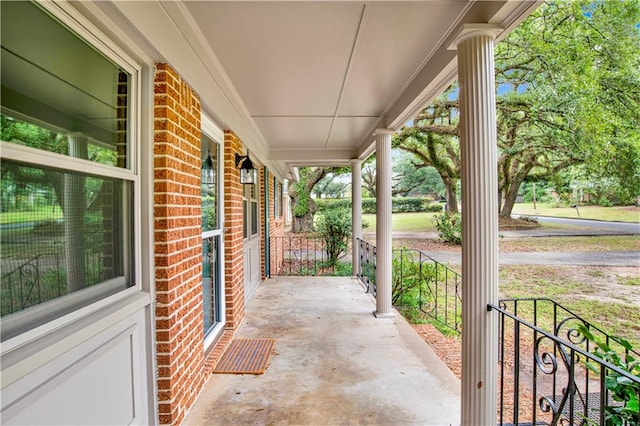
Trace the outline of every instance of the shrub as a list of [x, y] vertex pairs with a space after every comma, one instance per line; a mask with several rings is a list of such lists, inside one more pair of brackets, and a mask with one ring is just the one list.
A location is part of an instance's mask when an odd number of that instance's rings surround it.
[[337, 209], [350, 210], [352, 205], [351, 199], [345, 198], [339, 199], [314, 199], [317, 207], [317, 212], [323, 212], [330, 209]]
[[[640, 385], [626, 377], [612, 370], [608, 369], [604, 383], [616, 403], [605, 406], [605, 425], [635, 425], [640, 424]], [[617, 340], [628, 352], [623, 355], [617, 354], [607, 343], [595, 337], [585, 325], [579, 325], [578, 330], [588, 340], [596, 344], [593, 354], [603, 360], [632, 375], [640, 378], [640, 360], [636, 360], [632, 355], [633, 346], [624, 339]], [[586, 366], [597, 375], [601, 374], [600, 367], [586, 361]]]
[[332, 265], [333, 270], [327, 273], [328, 276], [351, 276], [352, 274], [352, 266], [351, 262], [336, 262], [336, 263]]
[[[439, 203], [430, 204], [429, 198], [411, 197], [392, 197], [392, 212], [396, 213], [401, 212], [428, 212], [441, 211], [442, 207]], [[352, 207], [351, 199], [346, 198], [344, 199], [314, 199], [317, 206], [317, 211], [322, 212], [331, 209], [345, 209], [350, 210]], [[366, 214], [376, 214], [376, 198], [362, 198], [362, 212]]]
[[613, 205], [613, 204], [606, 196], [602, 196], [598, 201], [598, 205], [602, 206], [603, 207], [612, 207]]
[[328, 209], [318, 216], [315, 224], [316, 230], [324, 241], [325, 245], [325, 251], [328, 257], [328, 261], [329, 265], [335, 265], [339, 257], [346, 252], [352, 229], [351, 216], [350, 210], [342, 209]]
[[419, 212], [424, 211], [425, 207], [425, 200], [421, 198], [416, 198], [405, 197], [401, 198], [392, 198], [392, 212]]
[[461, 215], [458, 213], [453, 214], [449, 213], [444, 213], [434, 217], [438, 234], [440, 239], [447, 243], [457, 245], [461, 245], [462, 239], [462, 224]]
[[404, 248], [399, 252], [394, 253], [392, 261], [392, 303], [397, 306], [406, 306], [421, 307], [422, 297], [426, 297], [428, 293], [426, 286], [435, 279], [435, 271], [432, 265], [421, 264], [415, 256], [415, 251]]
[[375, 214], [377, 210], [376, 199], [374, 198], [364, 198], [362, 201], [362, 209], [363, 213], [368, 214]]
[[443, 210], [443, 204], [439, 203], [431, 203], [427, 205], [425, 209], [426, 212], [442, 212]]

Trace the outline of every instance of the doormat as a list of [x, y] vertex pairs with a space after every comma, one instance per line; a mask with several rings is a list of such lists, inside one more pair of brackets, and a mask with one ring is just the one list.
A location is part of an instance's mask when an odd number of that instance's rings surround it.
[[270, 358], [275, 346], [275, 339], [234, 339], [214, 369], [212, 373], [225, 374], [263, 374], [266, 370], [268, 366]]

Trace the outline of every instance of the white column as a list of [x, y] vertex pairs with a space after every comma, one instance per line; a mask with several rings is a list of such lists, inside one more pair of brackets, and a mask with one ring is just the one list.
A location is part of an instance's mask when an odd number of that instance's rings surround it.
[[376, 143], [376, 251], [377, 255], [376, 262], [376, 310], [374, 314], [377, 318], [393, 316], [392, 307], [392, 229], [391, 222], [392, 218], [391, 181], [391, 138], [394, 131], [386, 129], [378, 129], [375, 131]]
[[487, 311], [487, 303], [497, 303], [498, 295], [498, 202], [496, 114], [494, 64], [494, 27], [473, 25], [457, 40], [460, 111], [460, 136], [462, 171], [462, 301], [462, 425], [496, 425], [498, 333], [497, 315]]
[[352, 275], [356, 275], [358, 271], [357, 266], [359, 262], [358, 247], [358, 239], [362, 239], [362, 199], [361, 168], [362, 160], [358, 159], [353, 159], [350, 161], [351, 165], [351, 170], [352, 204]]

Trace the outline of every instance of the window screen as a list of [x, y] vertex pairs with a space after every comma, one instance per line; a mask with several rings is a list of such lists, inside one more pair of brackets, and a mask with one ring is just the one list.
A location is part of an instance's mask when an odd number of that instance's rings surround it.
[[1, 151], [0, 210], [0, 239], [2, 340], [6, 339], [66, 313], [134, 285], [134, 190], [137, 179], [131, 168], [130, 111], [132, 104], [132, 83], [136, 75], [117, 64], [36, 4], [29, 2], [1, 2], [1, 78], [0, 145]]

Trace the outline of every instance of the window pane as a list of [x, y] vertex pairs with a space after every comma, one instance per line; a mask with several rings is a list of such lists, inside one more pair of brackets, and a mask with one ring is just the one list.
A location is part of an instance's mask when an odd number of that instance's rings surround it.
[[202, 222], [203, 232], [220, 228], [219, 227], [218, 201], [217, 197], [219, 182], [219, 169], [218, 165], [219, 153], [219, 145], [204, 135], [202, 143], [202, 183], [201, 187], [202, 197]]
[[254, 235], [258, 233], [258, 203], [254, 201], [251, 201], [251, 234]]
[[203, 239], [203, 289], [204, 311], [204, 326], [205, 334], [214, 325], [220, 321], [220, 310], [216, 301], [220, 299], [221, 294], [220, 283], [220, 271], [219, 264], [220, 260], [219, 253], [220, 236], [214, 236]]
[[248, 202], [247, 200], [243, 200], [243, 238], [247, 238], [248, 236]]
[[[2, 139], [9, 142], [120, 167], [127, 167], [128, 121], [131, 76], [60, 23], [31, 2], [1, 2], [1, 59], [2, 91], [1, 95], [3, 128]], [[67, 142], [70, 137], [74, 138], [75, 147]], [[25, 123], [37, 123], [39, 128]]]
[[273, 206], [274, 214], [273, 212], [274, 218], [278, 216], [278, 208], [279, 204], [278, 199], [278, 185], [276, 180], [274, 176], [273, 192], [274, 194], [274, 201]]
[[113, 179], [26, 165], [17, 162], [2, 160], [2, 179], [0, 183], [0, 238], [2, 242], [0, 247], [2, 310], [0, 314], [4, 317], [60, 297], [108, 282], [114, 292], [134, 285], [131, 275], [131, 254], [126, 252], [131, 246], [132, 233], [126, 213], [130, 210], [132, 197], [131, 183]]
[[24, 121], [19, 120], [4, 114], [0, 114], [0, 140], [52, 152], [89, 160], [97, 163], [115, 166], [124, 165], [124, 159], [119, 157], [115, 149], [108, 148], [94, 144], [92, 140], [84, 135], [74, 134], [64, 134], [55, 132]]

